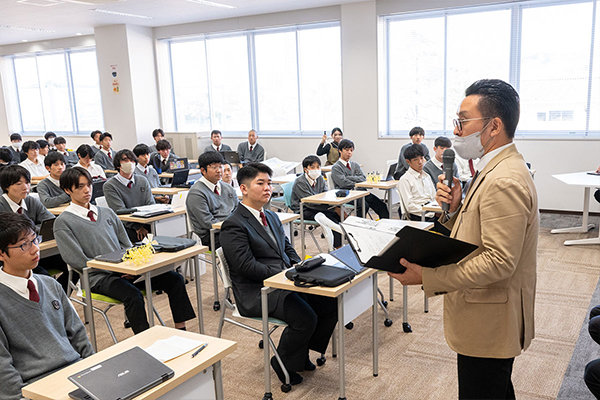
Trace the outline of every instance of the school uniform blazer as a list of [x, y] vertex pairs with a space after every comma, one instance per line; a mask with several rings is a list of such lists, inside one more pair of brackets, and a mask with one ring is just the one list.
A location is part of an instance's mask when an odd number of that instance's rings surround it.
[[[267, 221], [278, 243], [273, 242], [265, 228], [244, 205], [240, 204], [232, 214], [223, 222], [220, 234], [220, 240], [226, 260], [229, 266], [233, 290], [237, 306], [241, 314], [245, 316], [261, 316], [261, 290], [264, 280], [299, 262], [300, 258], [286, 237], [281, 223], [276, 214], [269, 210], [264, 210]], [[291, 292], [281, 291], [275, 291], [269, 295], [269, 312], [273, 312], [278, 307], [283, 307], [283, 299]]]
[[423, 268], [423, 285], [427, 296], [445, 294], [444, 305], [444, 332], [449, 346], [457, 353], [473, 357], [504, 358], [515, 357], [528, 347], [534, 336], [534, 307], [536, 280], [536, 258], [539, 223], [538, 201], [535, 186], [522, 156], [513, 144], [496, 155], [479, 174], [468, 191], [462, 205], [446, 226], [451, 228], [451, 237], [478, 245], [478, 249], [459, 263], [440, 267], [435, 269]]

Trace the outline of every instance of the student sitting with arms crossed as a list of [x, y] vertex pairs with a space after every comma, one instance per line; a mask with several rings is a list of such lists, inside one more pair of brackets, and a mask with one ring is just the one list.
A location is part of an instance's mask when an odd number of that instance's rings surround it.
[[[190, 190], [186, 200], [186, 206], [193, 230], [200, 238], [203, 245], [210, 245], [210, 230], [213, 224], [224, 220], [231, 214], [238, 204], [238, 199], [234, 188], [230, 185], [221, 183], [223, 157], [220, 153], [213, 151], [209, 151], [200, 155], [198, 159], [198, 166], [203, 176], [194, 184]], [[216, 248], [220, 247], [219, 232], [215, 232], [215, 242]]]
[[0, 296], [2, 303], [0, 310], [0, 380], [2, 386], [0, 397], [4, 400], [22, 400], [22, 387], [44, 376], [93, 354], [93, 349], [87, 337], [85, 328], [75, 310], [58, 283], [53, 278], [33, 273], [40, 257], [39, 242], [32, 221], [25, 216], [9, 212], [0, 212], [0, 219]]
[[111, 134], [108, 132], [104, 132], [100, 137], [100, 142], [102, 147], [94, 156], [94, 160], [97, 165], [101, 166], [104, 170], [113, 168], [113, 160], [115, 155], [115, 151], [111, 148], [113, 139]]
[[[286, 237], [281, 223], [276, 214], [263, 208], [268, 202], [272, 193], [271, 176], [273, 171], [267, 166], [260, 163], [251, 163], [238, 170], [237, 177], [243, 196], [242, 202], [223, 224], [221, 231], [221, 240], [223, 251], [229, 265], [233, 291], [237, 306], [241, 315], [252, 317], [261, 317], [261, 290], [264, 280], [299, 262], [300, 258]], [[282, 320], [288, 324], [281, 335], [277, 350], [290, 376], [290, 383], [294, 385], [302, 382], [303, 378], [298, 372], [315, 370], [315, 365], [309, 360], [309, 349], [324, 354], [337, 321], [336, 299], [282, 290], [276, 290], [268, 295], [269, 315]], [[275, 357], [272, 357], [271, 364], [280, 380], [285, 383], [285, 377]]]
[[[356, 183], [367, 181], [366, 177], [361, 169], [359, 164], [349, 159], [353, 156], [354, 144], [350, 139], [343, 139], [338, 146], [340, 154], [340, 159], [333, 165], [331, 177], [334, 184], [335, 188], [353, 190]], [[378, 214], [379, 218], [389, 218], [389, 212], [384, 202], [372, 193], [369, 193], [365, 198], [366, 205], [365, 216], [368, 211], [370, 206]], [[358, 201], [358, 215], [362, 215], [362, 201]]]
[[37, 190], [41, 203], [47, 208], [54, 208], [66, 203], [70, 202], [70, 198], [60, 187], [60, 177], [65, 170], [65, 164], [63, 154], [56, 151], [54, 151], [49, 153], [49, 155], [45, 157], [44, 162], [46, 168], [50, 174], [49, 176], [40, 182], [37, 186]]
[[244, 164], [252, 162], [260, 162], [264, 161], [264, 148], [257, 142], [258, 136], [257, 132], [253, 129], [248, 132], [248, 141], [243, 142], [238, 145], [237, 150], [241, 163]]
[[54, 142], [56, 149], [56, 151], [61, 153], [65, 159], [65, 163], [67, 167], [71, 167], [77, 164], [79, 160], [76, 152], [66, 149], [66, 139], [61, 136], [55, 139]]
[[100, 178], [106, 180], [106, 175], [102, 167], [98, 165], [92, 160], [94, 152], [92, 147], [84, 144], [78, 147], [76, 152], [79, 158], [79, 162], [75, 165], [85, 169], [89, 172], [93, 179], [98, 179]]
[[[96, 256], [131, 247], [131, 243], [121, 222], [111, 209], [90, 205], [92, 193], [92, 179], [87, 171], [79, 167], [74, 167], [64, 172], [60, 179], [61, 186], [70, 196], [72, 200], [71, 204], [57, 219], [53, 227], [59, 250], [69, 265], [80, 271], [85, 267], [87, 262]], [[140, 290], [144, 288], [145, 282], [133, 283], [137, 277], [106, 271], [93, 269], [89, 274], [90, 286], [93, 292], [114, 298], [124, 303], [126, 316], [134, 333], [139, 333], [149, 328], [143, 295]], [[170, 271], [151, 278], [152, 287], [157, 290], [164, 290], [167, 294], [176, 329], [185, 329], [185, 321], [195, 318], [195, 314], [186, 291], [183, 277], [175, 271]], [[88, 233], [94, 231], [94, 236]]]
[[[126, 149], [118, 151], [114, 158], [114, 167], [118, 172], [118, 174], [109, 179], [104, 185], [103, 190], [108, 206], [115, 212], [122, 209], [133, 208], [140, 206], [155, 204], [148, 181], [144, 176], [134, 176], [135, 163], [136, 157], [132, 151]], [[143, 240], [147, 235], [150, 229], [149, 225], [131, 222], [126, 222], [125, 226], [129, 237], [132, 242]]]
[[[316, 155], [308, 155], [302, 162], [304, 174], [296, 178], [293, 184], [291, 199], [291, 207], [294, 212], [298, 213], [300, 209], [300, 202], [302, 198], [310, 196], [327, 191], [327, 185], [321, 174], [321, 161]], [[310, 204], [306, 203], [303, 208], [304, 219], [309, 220], [314, 220], [315, 215], [320, 212], [336, 223], [340, 223], [340, 208], [331, 209], [330, 206], [322, 204]], [[341, 237], [340, 233], [333, 231], [334, 243], [334, 247], [337, 248], [341, 246]]]

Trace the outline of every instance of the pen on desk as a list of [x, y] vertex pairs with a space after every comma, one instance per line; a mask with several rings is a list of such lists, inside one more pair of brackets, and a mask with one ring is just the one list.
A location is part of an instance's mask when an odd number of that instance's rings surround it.
[[205, 343], [203, 344], [193, 353], [191, 357], [193, 358], [200, 353], [203, 349], [207, 347], [208, 343]]

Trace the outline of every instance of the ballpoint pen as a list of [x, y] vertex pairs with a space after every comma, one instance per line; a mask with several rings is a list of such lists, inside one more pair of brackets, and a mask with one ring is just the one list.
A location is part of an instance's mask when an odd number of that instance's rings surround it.
[[200, 353], [203, 349], [207, 347], [208, 343], [205, 343], [203, 344], [193, 353], [191, 357], [193, 358]]

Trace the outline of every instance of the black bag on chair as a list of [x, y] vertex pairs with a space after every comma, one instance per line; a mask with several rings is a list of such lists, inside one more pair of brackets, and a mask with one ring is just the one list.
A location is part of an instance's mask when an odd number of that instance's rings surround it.
[[299, 272], [295, 267], [290, 269], [285, 272], [285, 276], [294, 282], [295, 286], [302, 287], [312, 287], [316, 286], [335, 287], [347, 282], [349, 282], [355, 277], [355, 273], [348, 269], [341, 268], [327, 265], [321, 263], [321, 264], [307, 271]]

